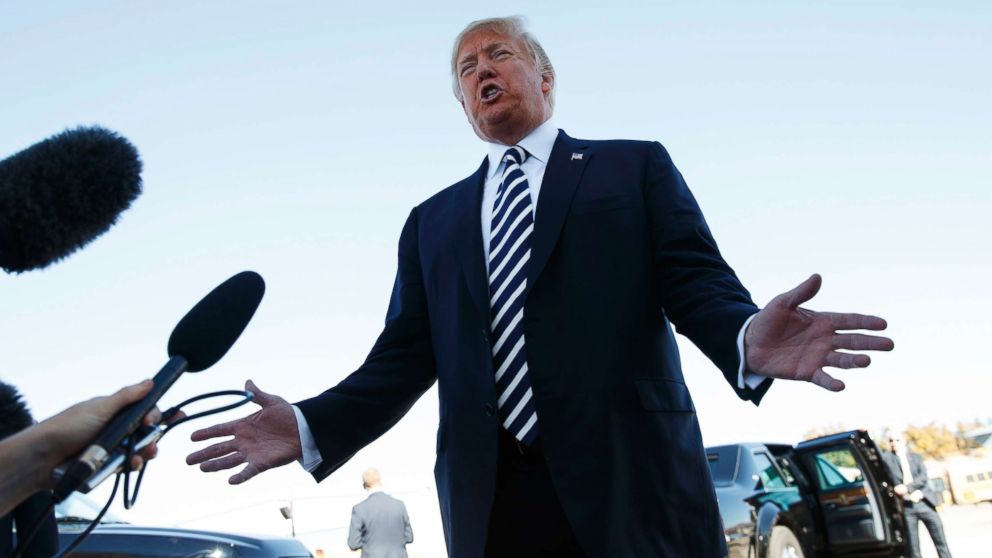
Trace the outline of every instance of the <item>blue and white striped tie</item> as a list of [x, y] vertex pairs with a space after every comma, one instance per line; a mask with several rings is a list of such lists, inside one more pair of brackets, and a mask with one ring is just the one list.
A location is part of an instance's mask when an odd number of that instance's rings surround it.
[[527, 291], [527, 273], [531, 250], [531, 237], [534, 225], [531, 197], [527, 180], [521, 168], [528, 154], [522, 147], [515, 146], [508, 149], [503, 157], [505, 167], [493, 210], [489, 257], [489, 277], [491, 312], [491, 326], [494, 342], [492, 349], [500, 423], [523, 444], [530, 445], [538, 438], [537, 416], [528, 371], [524, 334], [523, 314]]

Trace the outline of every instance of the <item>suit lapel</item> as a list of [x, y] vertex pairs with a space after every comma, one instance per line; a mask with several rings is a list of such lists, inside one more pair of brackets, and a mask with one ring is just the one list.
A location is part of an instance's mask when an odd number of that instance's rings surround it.
[[454, 200], [455, 228], [454, 232], [457, 255], [472, 300], [484, 324], [489, 324], [489, 305], [487, 271], [484, 259], [481, 226], [481, 205], [485, 179], [489, 161], [485, 158], [478, 170], [471, 176], [463, 180], [455, 192]]
[[574, 194], [586, 165], [593, 154], [588, 150], [588, 144], [569, 137], [563, 131], [559, 131], [559, 135], [552, 150], [541, 185], [535, 221], [528, 275], [528, 285], [533, 286], [546, 264], [556, 244], [571, 204]]
[[[584, 169], [592, 155], [588, 144], [574, 139], [560, 131], [551, 153], [542, 182], [535, 221], [528, 274], [528, 285], [533, 285], [543, 270], [556, 244]], [[456, 249], [468, 290], [483, 323], [489, 324], [488, 272], [484, 260], [481, 227], [481, 205], [485, 179], [488, 167], [488, 160], [484, 159], [478, 170], [459, 185], [455, 192], [454, 203]]]

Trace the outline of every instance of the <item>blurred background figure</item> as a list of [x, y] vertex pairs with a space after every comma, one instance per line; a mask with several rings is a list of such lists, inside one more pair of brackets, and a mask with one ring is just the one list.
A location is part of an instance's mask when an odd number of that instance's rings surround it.
[[[14, 526], [22, 537], [44, 516], [43, 522], [37, 535], [23, 553], [23, 558], [47, 558], [54, 555], [58, 550], [58, 535], [56, 519], [52, 510], [48, 509], [51, 501], [50, 491], [36, 492], [0, 518], [0, 557], [11, 556], [17, 545], [14, 533]], [[0, 440], [5, 439], [31, 426], [35, 421], [16, 388], [0, 381]]]
[[348, 545], [353, 550], [361, 549], [363, 558], [407, 558], [406, 545], [413, 542], [413, 532], [404, 502], [383, 493], [380, 474], [377, 469], [370, 468], [362, 473], [363, 488], [370, 494], [365, 500], [353, 507], [348, 539]]
[[921, 520], [926, 526], [940, 558], [951, 558], [941, 521], [936, 509], [938, 501], [936, 495], [928, 485], [928, 474], [921, 454], [909, 451], [901, 435], [889, 435], [888, 442], [890, 451], [882, 454], [893, 480], [897, 483], [894, 490], [903, 500], [907, 529], [912, 546], [913, 558], [921, 558], [918, 524]]

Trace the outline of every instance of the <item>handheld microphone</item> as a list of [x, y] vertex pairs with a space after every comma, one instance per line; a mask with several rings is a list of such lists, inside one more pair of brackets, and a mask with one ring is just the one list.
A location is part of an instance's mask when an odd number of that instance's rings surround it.
[[[156, 404], [161, 397], [184, 372], [198, 372], [210, 367], [222, 358], [238, 338], [254, 314], [263, 296], [265, 287], [263, 279], [256, 272], [244, 271], [232, 277], [217, 287], [192, 308], [179, 322], [172, 332], [168, 344], [169, 360], [153, 379], [153, 388], [144, 398], [120, 411], [102, 430], [88, 448], [74, 459], [56, 485], [53, 498], [59, 503], [96, 475], [106, 479], [106, 472], [100, 469], [109, 462], [114, 463], [120, 460], [121, 446], [140, 426], [143, 418]], [[147, 436], [136, 447], [153, 441]], [[91, 488], [96, 484], [89, 482], [86, 487]]]
[[12, 274], [42, 268], [67, 256], [102, 234], [115, 223], [117, 218], [141, 192], [140, 174], [142, 166], [137, 150], [124, 138], [109, 130], [98, 127], [78, 127], [58, 134], [0, 161], [0, 267]]

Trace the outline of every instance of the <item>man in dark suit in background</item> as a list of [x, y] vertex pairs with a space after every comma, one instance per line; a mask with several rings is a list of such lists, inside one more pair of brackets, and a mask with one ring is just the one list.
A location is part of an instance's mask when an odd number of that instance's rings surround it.
[[363, 365], [334, 388], [294, 406], [249, 384], [262, 409], [252, 416], [194, 432], [193, 440], [235, 436], [191, 454], [186, 461], [210, 472], [248, 464], [229, 480], [236, 485], [267, 469], [298, 460], [320, 481], [395, 424], [436, 380], [439, 391], [440, 413], [435, 474], [449, 555], [454, 558], [545, 557], [724, 557], [726, 546], [694, 407], [682, 376], [672, 323], [715, 363], [740, 398], [758, 403], [774, 378], [809, 381], [834, 392], [845, 387], [822, 367], [857, 368], [869, 365], [869, 357], [837, 350], [891, 350], [889, 339], [837, 330], [884, 329], [884, 320], [871, 316], [815, 312], [799, 307], [817, 293], [821, 278], [814, 276], [759, 310], [721, 255], [694, 199], [663, 146], [650, 142], [577, 140], [552, 125], [555, 73], [547, 54], [517, 17], [472, 22], [456, 39], [451, 61], [453, 90], [476, 134], [487, 143], [488, 154], [476, 172], [413, 208], [400, 236], [397, 274], [384, 329]]
[[909, 451], [903, 439], [897, 435], [891, 435], [888, 440], [890, 451], [882, 453], [895, 485], [894, 491], [903, 498], [904, 512], [908, 533], [911, 543], [913, 558], [921, 558], [918, 526], [920, 521], [925, 524], [940, 558], [951, 558], [939, 515], [936, 510], [938, 499], [928, 483], [928, 474], [921, 454]]
[[408, 514], [403, 502], [383, 492], [379, 470], [371, 468], [362, 473], [363, 487], [370, 495], [365, 500], [353, 507], [348, 539], [348, 546], [353, 550], [362, 549], [362, 558], [407, 558], [406, 545], [413, 542], [413, 533]]

